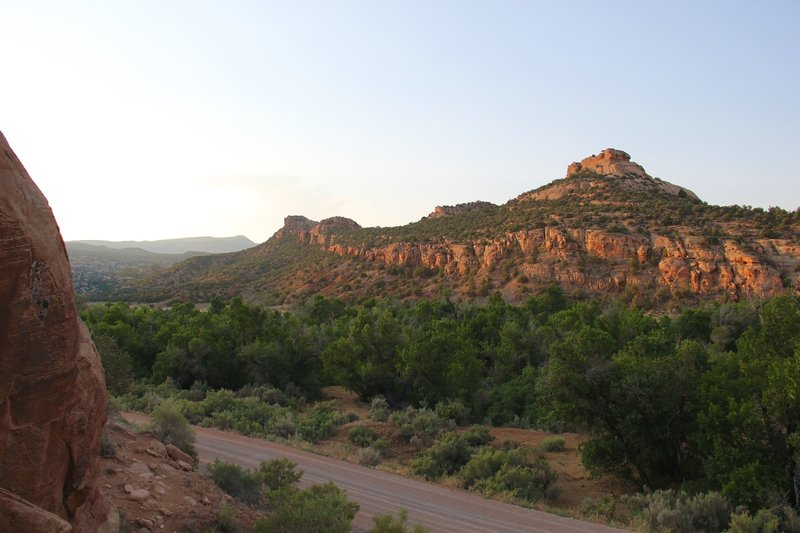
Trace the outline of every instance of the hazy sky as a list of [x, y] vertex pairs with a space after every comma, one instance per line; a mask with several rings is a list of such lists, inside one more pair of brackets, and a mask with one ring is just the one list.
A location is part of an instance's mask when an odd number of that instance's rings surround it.
[[625, 150], [651, 174], [689, 188], [710, 204], [800, 207], [800, 2], [796, 1], [467, 1], [422, 0], [325, 1], [23, 1], [0, 0], [0, 128], [49, 200], [66, 239], [144, 239], [245, 234], [258, 243], [267, 239], [290, 213], [318, 219], [341, 214], [369, 226], [403, 225], [427, 214], [437, 205], [483, 200], [499, 203], [564, 175], [567, 164], [610, 146]]

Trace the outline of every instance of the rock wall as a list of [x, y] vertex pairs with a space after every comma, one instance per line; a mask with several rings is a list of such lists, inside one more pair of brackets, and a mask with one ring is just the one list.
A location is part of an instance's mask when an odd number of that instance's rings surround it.
[[708, 245], [702, 237], [681, 237], [653, 234], [649, 236], [617, 233], [596, 229], [546, 227], [507, 233], [503, 238], [475, 242], [395, 243], [377, 248], [338, 244], [335, 233], [318, 233], [313, 230], [292, 233], [292, 237], [339, 255], [357, 257], [367, 261], [414, 268], [420, 266], [443, 271], [454, 278], [491, 276], [504, 260], [510, 262], [535, 285], [547, 285], [556, 281], [567, 288], [578, 288], [601, 295], [629, 287], [654, 290], [662, 286], [673, 292], [685, 292], [706, 296], [726, 294], [735, 299], [743, 296], [760, 297], [778, 294], [784, 290], [783, 276], [788, 276], [793, 286], [800, 291], [799, 251], [783, 241], [763, 239], [748, 251], [731, 239], [716, 245]]
[[0, 499], [0, 531], [38, 531], [41, 518], [49, 513], [65, 520], [78, 532], [116, 531], [119, 527], [119, 517], [97, 488], [100, 434], [106, 419], [106, 397], [103, 370], [88, 331], [79, 319], [74, 300], [70, 269], [64, 244], [48, 203], [0, 133], [0, 488], [4, 490]]
[[476, 202], [471, 202], [459, 204], [452, 206], [436, 206], [433, 212], [428, 215], [427, 218], [444, 218], [454, 216], [468, 212], [494, 206], [492, 203], [483, 201], [474, 201]]

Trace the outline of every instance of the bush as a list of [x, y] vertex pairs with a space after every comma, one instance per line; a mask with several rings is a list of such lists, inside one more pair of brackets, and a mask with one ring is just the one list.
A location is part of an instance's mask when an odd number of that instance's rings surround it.
[[473, 450], [466, 439], [456, 433], [452, 432], [444, 435], [432, 446], [411, 463], [411, 469], [414, 474], [423, 476], [428, 479], [436, 479], [444, 475], [450, 475], [455, 473], [470, 460]]
[[314, 485], [304, 490], [286, 489], [275, 491], [270, 498], [271, 509], [268, 516], [257, 521], [255, 527], [256, 533], [284, 533], [307, 532], [350, 533], [352, 522], [359, 508], [358, 504], [347, 500], [346, 493], [331, 482], [319, 485]]
[[531, 503], [554, 496], [554, 486], [557, 476], [549, 467], [546, 462], [539, 460], [530, 464], [526, 451], [520, 449], [506, 450], [496, 449], [490, 446], [484, 446], [478, 450], [458, 472], [459, 477], [464, 481], [465, 485], [485, 494], [508, 494], [517, 499]]
[[489, 446], [484, 446], [477, 451], [461, 469], [459, 472], [459, 477], [464, 480], [466, 486], [469, 487], [481, 480], [491, 478], [501, 469], [503, 465], [510, 464], [516, 466], [522, 465], [526, 463], [526, 458], [524, 452], [520, 450], [509, 451], [499, 450]]
[[435, 411], [438, 416], [444, 420], [452, 420], [455, 424], [462, 425], [470, 422], [470, 411], [460, 400], [448, 400], [437, 403], [435, 407]]
[[599, 518], [607, 522], [609, 522], [614, 519], [616, 512], [616, 507], [617, 503], [615, 499], [608, 497], [606, 497], [599, 501], [596, 501], [590, 498], [587, 498], [583, 500], [580, 506], [580, 511], [583, 516], [591, 518]]
[[746, 510], [739, 510], [731, 516], [729, 533], [770, 533], [775, 532], [800, 533], [800, 518], [795, 510], [789, 506], [785, 506], [779, 509], [761, 509], [753, 516]]
[[266, 487], [269, 491], [276, 491], [290, 487], [302, 477], [302, 472], [294, 472], [296, 464], [285, 458], [280, 458], [260, 463], [259, 469], [255, 475], [261, 485]]
[[381, 422], [385, 421], [389, 418], [390, 410], [387, 400], [382, 396], [376, 396], [372, 398], [370, 405], [369, 413], [370, 419]]
[[241, 530], [240, 526], [237, 520], [237, 511], [235, 507], [223, 503], [218, 510], [217, 515], [217, 530], [222, 533], [239, 533]]
[[176, 404], [173, 400], [164, 400], [151, 412], [151, 423], [150, 428], [164, 444], [172, 444], [176, 446], [193, 457], [197, 458], [197, 453], [194, 447], [196, 437], [194, 432]]
[[543, 461], [538, 461], [532, 464], [516, 466], [509, 464], [504, 464], [494, 477], [476, 484], [476, 488], [482, 492], [495, 493], [510, 492], [514, 497], [527, 502], [535, 502], [545, 498], [553, 499], [555, 495], [554, 484], [558, 476], [552, 471], [547, 463]]
[[370, 447], [365, 447], [367, 448], [360, 449], [358, 453], [358, 464], [365, 466], [375, 466], [379, 464], [381, 460], [382, 456], [380, 451], [374, 448]]
[[539, 449], [546, 452], [551, 452], [564, 451], [566, 443], [565, 438], [560, 436], [553, 436], [551, 437], [547, 437], [542, 440], [539, 446]]
[[356, 426], [349, 431], [348, 440], [352, 443], [361, 447], [367, 447], [372, 445], [376, 441], [378, 437], [377, 433], [374, 429], [367, 426]]
[[720, 493], [712, 492], [691, 496], [684, 492], [676, 492], [672, 490], [658, 490], [650, 494], [639, 494], [625, 498], [637, 523], [645, 529], [656, 531], [693, 531], [700, 530], [710, 533], [724, 531], [728, 525], [731, 513], [730, 505]]
[[[374, 515], [373, 520], [374, 525], [369, 533], [408, 533], [407, 527], [408, 513], [406, 509], [400, 509], [397, 519], [390, 514]], [[430, 530], [421, 525], [417, 524], [412, 528], [412, 533], [426, 533]]]
[[462, 437], [472, 446], [477, 447], [485, 445], [493, 441], [494, 437], [485, 426], [473, 425], [470, 429], [462, 434]]
[[320, 402], [311, 407], [307, 412], [300, 416], [297, 429], [297, 432], [302, 438], [311, 442], [318, 442], [334, 435], [336, 429], [341, 423], [341, 419], [332, 402]]
[[208, 471], [213, 482], [229, 495], [245, 503], [252, 505], [259, 505], [263, 503], [264, 497], [261, 480], [257, 474], [250, 472], [235, 464], [219, 461], [218, 459], [208, 465]]
[[400, 439], [409, 443], [414, 436], [424, 442], [436, 438], [443, 429], [454, 429], [454, 424], [450, 421], [444, 421], [432, 410], [424, 407], [417, 409], [409, 407], [401, 411], [396, 411], [391, 414], [391, 421], [398, 431]]

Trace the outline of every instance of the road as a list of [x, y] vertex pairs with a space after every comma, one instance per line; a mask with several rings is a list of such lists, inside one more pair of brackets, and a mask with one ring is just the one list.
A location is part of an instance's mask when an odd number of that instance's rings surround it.
[[[348, 463], [263, 440], [207, 428], [193, 426], [197, 434], [197, 447], [200, 463], [207, 463], [217, 459], [253, 469], [263, 461], [283, 457], [295, 462], [304, 473], [300, 486], [331, 481], [347, 491], [348, 497], [361, 506], [353, 524], [357, 531], [367, 531], [372, 525], [372, 515], [388, 513], [396, 514], [402, 507], [408, 510], [409, 524], [422, 524], [434, 532], [480, 533], [544, 532], [563, 533], [602, 532], [620, 531], [615, 529], [486, 499], [477, 495]], [[124, 413], [125, 418], [140, 424], [149, 420], [142, 414]]]

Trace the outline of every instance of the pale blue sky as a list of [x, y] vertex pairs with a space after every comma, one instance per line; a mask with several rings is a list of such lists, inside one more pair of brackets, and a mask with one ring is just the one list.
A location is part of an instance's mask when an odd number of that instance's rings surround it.
[[499, 203], [562, 176], [568, 163], [610, 146], [626, 150], [653, 175], [692, 189], [708, 203], [800, 207], [800, 29], [800, 1], [669, 1], [285, 1], [125, 1], [15, 2], [0, 0], [0, 48], [3, 60], [0, 88], [0, 127], [50, 202], [66, 239], [142, 239], [243, 234], [260, 243], [281, 226], [284, 215], [301, 214], [317, 219], [342, 214], [364, 225], [398, 225], [417, 220], [437, 206], [481, 199]]

